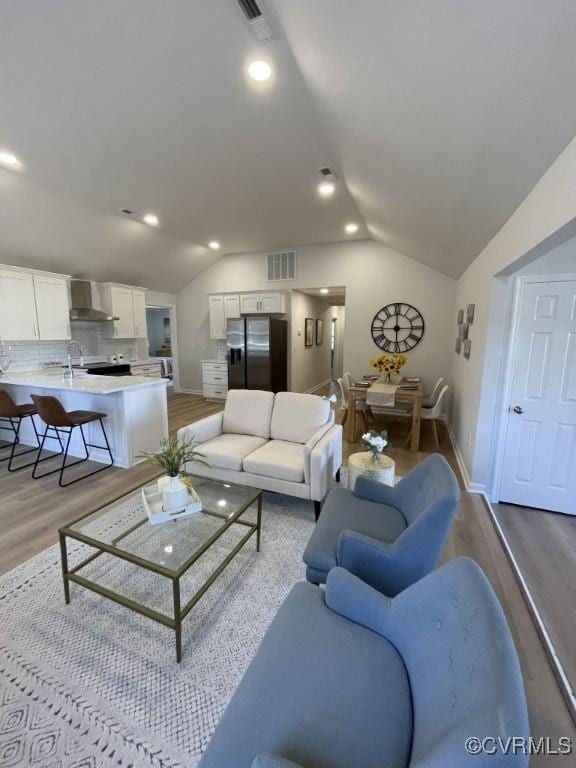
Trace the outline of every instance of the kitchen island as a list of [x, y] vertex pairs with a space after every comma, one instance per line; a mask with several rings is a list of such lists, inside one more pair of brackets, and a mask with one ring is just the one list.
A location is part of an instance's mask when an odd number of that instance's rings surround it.
[[[167, 392], [167, 380], [138, 376], [120, 376], [114, 377], [82, 374], [77, 373], [73, 379], [64, 377], [61, 370], [55, 371], [39, 370], [26, 372], [9, 372], [0, 377], [0, 388], [5, 389], [18, 404], [29, 403], [31, 394], [56, 396], [67, 411], [78, 410], [98, 411], [107, 414], [104, 423], [114, 458], [114, 466], [128, 468], [138, 462], [138, 456], [141, 452], [158, 450], [160, 441], [168, 436]], [[34, 433], [29, 419], [24, 419], [19, 439], [24, 445], [36, 445]], [[102, 445], [103, 441], [99, 425], [92, 423], [84, 427], [87, 442]], [[68, 450], [71, 455], [81, 457], [85, 456], [79, 430], [75, 430]], [[91, 448], [90, 460], [107, 464], [109, 460], [105, 451]], [[45, 442], [48, 450], [60, 450], [57, 441], [53, 438]], [[35, 417], [39, 434], [43, 434], [45, 425], [39, 418]]]

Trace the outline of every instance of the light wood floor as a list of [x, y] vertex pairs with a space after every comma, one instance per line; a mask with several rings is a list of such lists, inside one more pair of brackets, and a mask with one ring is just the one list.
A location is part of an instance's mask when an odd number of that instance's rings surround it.
[[[474, 558], [483, 568], [499, 596], [509, 619], [521, 660], [529, 703], [533, 736], [555, 737], [563, 735], [576, 737], [574, 726], [513, 573], [488, 514], [480, 497], [463, 492], [462, 501], [443, 559], [465, 555]], [[55, 477], [32, 481], [28, 470], [10, 475], [0, 463], [0, 573], [6, 572], [56, 542], [57, 528], [83, 513], [99, 506], [149, 479], [156, 471], [142, 464], [128, 471], [113, 469], [66, 489], [59, 489]], [[432, 439], [424, 423], [421, 453], [413, 453], [403, 447], [407, 428], [405, 424], [386, 424], [392, 444], [390, 452], [396, 463], [398, 474], [404, 475], [433, 449]], [[201, 417], [220, 410], [221, 405], [208, 403], [198, 396], [176, 394], [169, 397], [169, 418], [172, 431]], [[540, 768], [563, 768], [574, 765], [573, 757], [535, 757], [530, 765]], [[441, 451], [457, 472], [457, 462], [446, 431], [443, 427], [440, 431]], [[344, 453], [346, 458], [361, 447], [345, 442]]]
[[576, 691], [576, 652], [575, 647], [576, 625], [576, 591], [573, 586], [576, 573], [576, 517], [503, 503], [493, 505], [495, 514], [502, 528], [507, 541], [517, 561], [572, 687], [572, 692]]

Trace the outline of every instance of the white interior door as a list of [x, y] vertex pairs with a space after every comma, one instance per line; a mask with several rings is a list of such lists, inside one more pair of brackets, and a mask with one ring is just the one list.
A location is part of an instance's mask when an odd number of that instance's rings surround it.
[[576, 515], [576, 280], [525, 282], [520, 301], [520, 308], [506, 440], [503, 461], [500, 500], [512, 503]]

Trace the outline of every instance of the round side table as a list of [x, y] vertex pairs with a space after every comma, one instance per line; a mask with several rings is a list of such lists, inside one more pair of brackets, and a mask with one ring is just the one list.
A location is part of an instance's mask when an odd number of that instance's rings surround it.
[[356, 480], [360, 475], [364, 475], [380, 482], [391, 486], [395, 486], [395, 463], [389, 456], [382, 454], [374, 462], [371, 451], [355, 453], [349, 456], [348, 464], [349, 468], [348, 483], [348, 488], [353, 491], [355, 486]]

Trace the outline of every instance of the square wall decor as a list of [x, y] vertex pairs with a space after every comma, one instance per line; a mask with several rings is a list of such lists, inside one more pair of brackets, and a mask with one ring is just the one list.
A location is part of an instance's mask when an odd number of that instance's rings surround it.
[[463, 309], [459, 309], [458, 311], [457, 320], [457, 324], [460, 325], [464, 322], [464, 311]]
[[475, 304], [470, 304], [467, 306], [466, 321], [468, 324], [472, 324], [474, 320], [475, 308]]
[[323, 319], [316, 319], [316, 345], [323, 345]]

